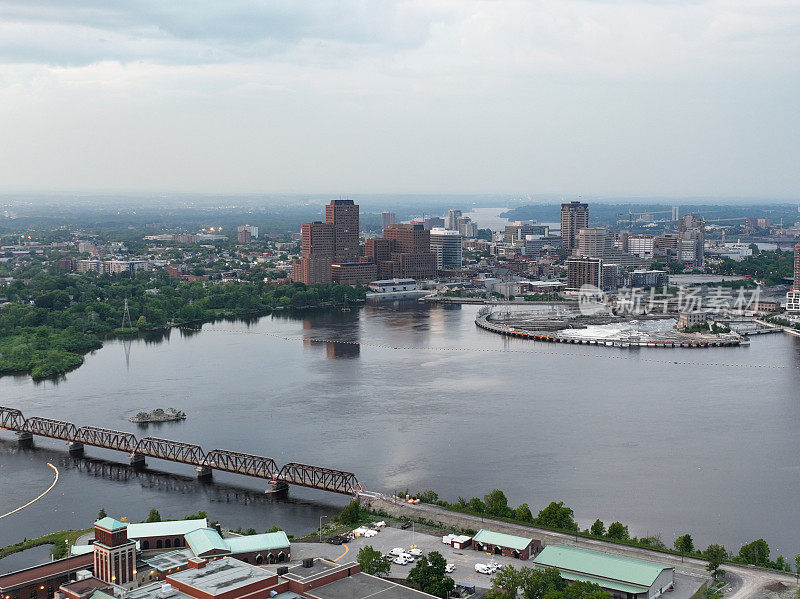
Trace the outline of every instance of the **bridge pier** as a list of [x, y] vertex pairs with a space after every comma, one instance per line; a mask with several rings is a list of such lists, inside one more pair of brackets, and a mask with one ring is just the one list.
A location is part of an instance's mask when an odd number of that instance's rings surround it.
[[210, 467], [206, 466], [197, 466], [195, 469], [197, 473], [197, 479], [210, 479], [213, 475], [213, 471]]
[[289, 485], [287, 483], [278, 481], [280, 482], [272, 482], [268, 488], [265, 491], [266, 494], [273, 494], [288, 493], [289, 489]]
[[18, 443], [26, 445], [33, 445], [33, 435], [28, 432], [18, 432]]
[[129, 461], [130, 465], [136, 468], [145, 468], [145, 456], [141, 454], [136, 453], [132, 453], [129, 457]]
[[82, 455], [84, 451], [84, 447], [83, 443], [76, 441], [69, 441], [68, 444], [69, 452], [72, 454], [78, 454]]

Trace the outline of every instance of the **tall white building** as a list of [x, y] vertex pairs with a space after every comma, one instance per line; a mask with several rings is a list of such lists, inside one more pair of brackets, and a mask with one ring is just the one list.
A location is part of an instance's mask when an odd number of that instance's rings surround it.
[[457, 209], [450, 209], [448, 213], [447, 224], [447, 230], [458, 230], [458, 221], [462, 216], [462, 211]]
[[430, 232], [430, 250], [436, 254], [437, 266], [437, 270], [442, 270], [462, 267], [462, 237], [459, 231], [440, 228], [433, 228]]

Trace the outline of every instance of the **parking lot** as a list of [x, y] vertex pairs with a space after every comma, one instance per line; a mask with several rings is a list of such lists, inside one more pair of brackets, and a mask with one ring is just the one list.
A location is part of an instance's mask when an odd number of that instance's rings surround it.
[[[477, 573], [474, 568], [475, 564], [493, 560], [501, 566], [510, 565], [517, 567], [532, 566], [532, 560], [523, 560], [475, 551], [470, 548], [457, 550], [441, 542], [441, 537], [415, 532], [411, 529], [405, 530], [387, 527], [371, 538], [357, 538], [341, 546], [313, 543], [292, 543], [292, 555], [293, 561], [308, 557], [340, 558], [339, 562], [356, 561], [359, 549], [364, 546], [369, 545], [387, 555], [394, 547], [401, 547], [408, 550], [411, 545], [416, 545], [426, 554], [432, 551], [440, 552], [447, 562], [455, 564], [455, 571], [450, 575], [457, 583], [469, 584], [486, 590], [491, 587], [490, 576]], [[675, 573], [675, 591], [664, 595], [669, 599], [689, 599], [702, 583], [702, 579]], [[414, 564], [402, 566], [391, 563], [391, 578], [405, 578]]]

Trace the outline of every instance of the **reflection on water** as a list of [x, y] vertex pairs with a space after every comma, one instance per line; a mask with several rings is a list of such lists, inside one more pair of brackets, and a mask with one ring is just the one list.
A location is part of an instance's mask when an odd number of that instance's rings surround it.
[[[513, 504], [525, 502], [538, 509], [551, 500], [565, 500], [584, 527], [596, 519], [624, 521], [638, 537], [659, 531], [665, 540], [690, 531], [699, 547], [715, 541], [736, 548], [747, 535], [765, 538], [777, 553], [800, 554], [794, 532], [800, 525], [795, 499], [800, 493], [800, 480], [789, 456], [800, 454], [800, 338], [772, 335], [753, 338], [749, 348], [694, 350], [622, 350], [614, 348], [542, 344], [495, 335], [474, 326], [476, 306], [372, 301], [349, 312], [331, 311], [273, 315], [257, 320], [205, 324], [202, 333], [178, 331], [160, 340], [133, 338], [129, 368], [118, 340], [111, 340], [61, 383], [36, 385], [26, 377], [0, 378], [1, 403], [35, 415], [173, 439], [273, 457], [279, 463], [294, 461], [354, 471], [365, 488], [383, 491], [433, 489], [446, 498], [481, 496], [493, 488], [502, 488]], [[315, 530], [320, 515], [333, 516], [348, 498], [292, 487], [285, 502], [263, 497], [264, 481], [216, 472], [212, 483], [199, 483], [188, 466], [148, 459], [149, 470], [139, 474], [127, 468], [124, 455], [87, 447], [85, 460], [71, 459], [60, 441], [36, 440], [36, 449], [20, 452], [9, 434], [0, 432], [0, 478], [0, 514], [39, 495], [53, 481], [47, 460], [63, 471], [57, 488], [38, 503], [1, 522], [0, 545], [57, 528], [85, 527], [102, 507], [141, 521], [154, 506], [163, 516], [178, 517], [202, 509], [228, 526], [265, 530], [277, 524], [296, 534]], [[140, 410], [172, 406], [187, 413], [187, 420], [140, 431], [126, 420]], [[742, 440], [757, 438], [760, 451], [742, 451]]]

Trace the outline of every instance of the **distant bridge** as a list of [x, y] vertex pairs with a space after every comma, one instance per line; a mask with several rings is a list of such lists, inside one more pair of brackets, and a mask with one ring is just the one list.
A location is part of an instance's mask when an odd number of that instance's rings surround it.
[[264, 479], [275, 485], [295, 485], [353, 496], [362, 490], [355, 475], [350, 472], [293, 462], [288, 463], [279, 468], [272, 458], [222, 449], [215, 449], [206, 453], [199, 445], [154, 437], [138, 438], [132, 433], [91, 426], [78, 427], [70, 422], [41, 417], [25, 418], [20, 410], [0, 406], [0, 428], [16, 432], [21, 441], [32, 440], [34, 435], [67, 441], [71, 452], [82, 452], [85, 445], [120, 451], [128, 453], [131, 465], [143, 466], [147, 457], [161, 459], [195, 466], [199, 477], [208, 477], [215, 470]]

